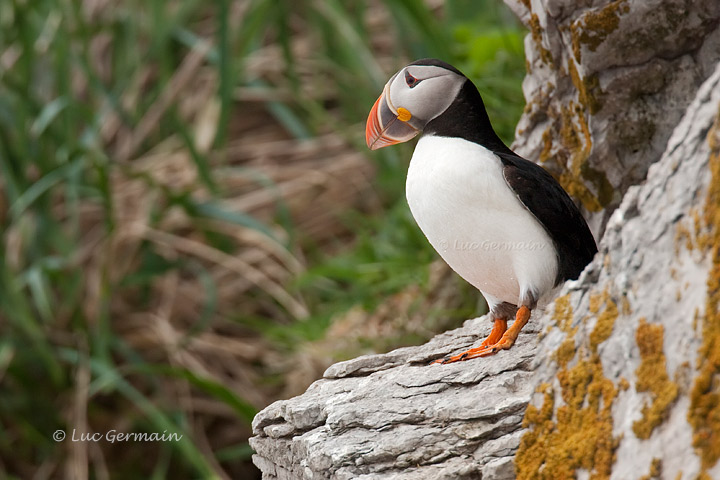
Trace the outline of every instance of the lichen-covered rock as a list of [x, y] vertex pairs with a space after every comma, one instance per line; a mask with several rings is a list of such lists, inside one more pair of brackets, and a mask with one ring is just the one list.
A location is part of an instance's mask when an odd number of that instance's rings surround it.
[[[716, 226], [706, 224], [704, 210], [720, 207], [720, 198], [708, 200], [709, 185], [720, 185], [720, 141], [709, 141], [720, 136], [720, 64], [710, 79], [703, 85], [671, 137], [661, 160], [651, 167], [644, 185], [629, 188], [621, 205], [611, 217], [597, 258], [575, 290], [559, 298], [542, 321], [550, 321], [547, 333], [537, 349], [537, 358], [542, 359], [533, 376], [539, 388], [525, 415], [526, 427], [516, 459], [518, 478], [563, 478], [584, 469], [594, 478], [641, 478], [654, 468], [660, 472], [652, 478], [675, 479], [720, 478], [720, 444], [702, 440], [711, 434], [720, 442], [720, 395], [715, 389], [720, 379], [720, 363], [708, 368], [703, 379], [703, 361], [720, 346], [720, 328], [707, 326], [717, 324], [718, 305], [708, 300], [714, 289], [708, 287], [719, 272], [717, 246], [708, 240], [711, 231], [720, 232], [720, 216], [715, 217]], [[697, 409], [716, 412], [696, 422]]]
[[594, 233], [599, 237], [607, 220], [629, 187], [644, 180], [649, 166], [659, 158], [671, 133], [701, 84], [709, 75], [720, 58], [720, 3], [715, 0], [627, 0], [579, 2], [564, 0], [505, 0], [531, 31], [524, 41], [529, 71], [523, 86], [527, 102], [526, 110], [517, 128], [515, 150], [527, 158], [536, 159], [556, 176], [567, 190], [580, 201]]

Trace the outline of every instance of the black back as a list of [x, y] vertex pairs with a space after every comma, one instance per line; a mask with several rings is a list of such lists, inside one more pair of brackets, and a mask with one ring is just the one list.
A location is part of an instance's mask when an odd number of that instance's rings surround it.
[[569, 279], [576, 279], [598, 251], [594, 238], [582, 215], [567, 193], [545, 169], [513, 153], [496, 152], [503, 164], [503, 174], [506, 181], [523, 204], [540, 222], [553, 240], [558, 254], [558, 271], [555, 283], [557, 285]]
[[[597, 250], [595, 241], [584, 218], [567, 193], [553, 177], [542, 167], [519, 156], [509, 149], [496, 134], [490, 122], [480, 94], [474, 84], [468, 78], [455, 99], [445, 112], [428, 123], [424, 129], [425, 133], [440, 136], [461, 138], [479, 144], [492, 151], [499, 157], [503, 165], [503, 175], [508, 185], [526, 208], [530, 211], [546, 230], [554, 243], [558, 256], [558, 272], [555, 283], [557, 285], [569, 279], [576, 279], [585, 267], [593, 258]], [[462, 75], [458, 70], [441, 61], [432, 59], [424, 59], [414, 63], [421, 65], [434, 65], [443, 67]]]

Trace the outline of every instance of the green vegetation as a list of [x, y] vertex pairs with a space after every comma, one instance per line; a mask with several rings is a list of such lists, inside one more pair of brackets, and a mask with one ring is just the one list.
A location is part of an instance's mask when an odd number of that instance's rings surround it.
[[[492, 2], [450, 1], [443, 11], [430, 11], [421, 1], [397, 0], [382, 3], [328, 1], [170, 1], [12, 0], [0, 3], [0, 413], [0, 477], [7, 478], [51, 477], [94, 478], [208, 478], [224, 472], [233, 478], [253, 478], [246, 440], [254, 411], [288, 392], [286, 379], [295, 355], [308, 341], [319, 341], [333, 321], [357, 306], [370, 315], [396, 295], [417, 284], [424, 295], [440, 289], [429, 267], [435, 255], [414, 225], [403, 200], [404, 174], [412, 146], [406, 145], [369, 154], [363, 142], [363, 120], [389, 74], [411, 57], [436, 56], [452, 61], [476, 80], [501, 136], [509, 142], [523, 106], [520, 84], [524, 71], [522, 31], [507, 11]], [[452, 296], [434, 296], [436, 323], [379, 345], [381, 349], [421, 339], [476, 312], [477, 294], [450, 276]], [[70, 442], [73, 429], [77, 434], [109, 431], [181, 434], [179, 442]], [[66, 431], [64, 443], [53, 440], [55, 430]], [[415, 315], [425, 317], [424, 306], [415, 304]]]

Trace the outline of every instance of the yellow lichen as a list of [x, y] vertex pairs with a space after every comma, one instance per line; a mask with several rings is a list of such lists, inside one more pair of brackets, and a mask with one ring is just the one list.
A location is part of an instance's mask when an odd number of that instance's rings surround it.
[[628, 13], [629, 8], [626, 4], [626, 0], [617, 0], [598, 10], [592, 10], [587, 13], [578, 21], [571, 25], [571, 41], [574, 55], [577, 61], [581, 62], [581, 44], [587, 46], [590, 51], [595, 51], [599, 45], [603, 42], [607, 35], [613, 32], [619, 27], [620, 19], [619, 13]]
[[681, 246], [683, 246], [683, 242], [685, 249], [690, 251], [694, 249], [693, 241], [693, 237], [690, 230], [687, 226], [684, 221], [679, 221], [677, 224], [674, 241], [674, 246], [675, 256], [679, 255]]
[[709, 249], [711, 264], [707, 282], [707, 293], [705, 313], [702, 319], [702, 343], [698, 352], [698, 367], [699, 373], [690, 392], [690, 406], [687, 418], [694, 430], [693, 444], [700, 457], [703, 472], [715, 465], [720, 457], [720, 110], [713, 126], [708, 134], [708, 140], [711, 150], [709, 161], [711, 179], [703, 213], [703, 219], [709, 240], [707, 244]]
[[579, 130], [579, 134], [583, 141], [584, 149], [589, 156], [590, 151], [592, 144], [592, 136], [590, 132], [589, 126], [582, 110], [579, 106], [575, 106], [575, 116], [578, 122]]
[[607, 298], [609, 293], [605, 290], [602, 294], [594, 293], [590, 295], [589, 304], [589, 310], [592, 314], [596, 314], [599, 312], [600, 308]]
[[618, 315], [618, 310], [615, 302], [609, 300], [605, 311], [597, 319], [595, 328], [590, 335], [590, 345], [593, 350], [597, 348], [598, 345], [608, 339], [612, 332]]
[[595, 74], [581, 77], [574, 62], [571, 59], [568, 64], [568, 71], [571, 80], [578, 92], [578, 99], [583, 107], [592, 115], [596, 114], [601, 109], [602, 105], [600, 98], [602, 94], [602, 90], [600, 89], [598, 76]]
[[[591, 154], [593, 144], [591, 134], [586, 116], [587, 107], [579, 103], [570, 101], [567, 106], [560, 106], [559, 111], [553, 108], [545, 112], [552, 123], [543, 133], [543, 146], [540, 156], [540, 162], [545, 163], [552, 157], [556, 166], [562, 170], [551, 172], [570, 195], [580, 200], [585, 208], [590, 211], [599, 211], [612, 201], [616, 193], [614, 188], [603, 171], [592, 168], [588, 161]], [[587, 95], [586, 90], [579, 90], [579, 98], [583, 101]], [[597, 100], [597, 92], [593, 92], [593, 101]]]
[[540, 24], [539, 18], [535, 13], [531, 13], [528, 23], [532, 38], [538, 49], [541, 58], [544, 63], [552, 65], [553, 63], [553, 57], [549, 50], [543, 46], [542, 39], [542, 28]]
[[544, 394], [544, 400], [541, 408], [539, 409], [532, 404], [528, 405], [522, 424], [524, 428], [528, 428], [531, 425], [541, 424], [551, 420], [554, 409], [554, 397], [551, 386], [546, 383], [544, 383], [537, 388], [537, 391]]
[[603, 171], [593, 169], [587, 161], [590, 156], [593, 144], [584, 108], [575, 102], [570, 102], [567, 107], [561, 106], [559, 115], [553, 114], [553, 127], [558, 133], [558, 140], [562, 147], [556, 154], [560, 166], [566, 168], [558, 176], [558, 181], [570, 195], [579, 199], [585, 208], [591, 211], [599, 211], [613, 199], [614, 189]]
[[598, 345], [608, 339], [612, 332], [616, 320], [618, 316], [618, 311], [616, 303], [611, 299], [607, 290], [602, 293], [591, 296], [590, 303], [590, 311], [595, 314], [599, 311], [600, 305], [605, 304], [606, 308], [597, 318], [595, 326], [589, 337], [591, 350], [596, 353]]
[[662, 460], [658, 458], [653, 458], [650, 466], [650, 470], [648, 474], [640, 478], [640, 480], [647, 480], [660, 479], [662, 472]]
[[712, 236], [710, 231], [706, 231], [703, 227], [703, 219], [697, 210], [691, 210], [691, 215], [693, 219], [693, 223], [695, 238], [695, 242], [697, 247], [700, 251], [705, 252], [709, 251], [712, 245]]
[[552, 137], [551, 132], [549, 127], [543, 131], [542, 137], [542, 141], [543, 147], [539, 155], [539, 162], [542, 164], [550, 158], [550, 153], [552, 149]]
[[570, 294], [565, 295], [557, 298], [554, 303], [554, 309], [553, 318], [555, 325], [564, 332], [569, 332], [573, 316], [573, 312], [570, 303]]
[[570, 361], [574, 358], [576, 351], [576, 346], [574, 338], [574, 334], [577, 329], [573, 329], [572, 334], [567, 337], [562, 343], [558, 349], [554, 354], [554, 357], [558, 364], [561, 368], [565, 368]]
[[648, 324], [643, 317], [636, 331], [636, 339], [640, 352], [641, 362], [636, 371], [636, 388], [638, 392], [649, 392], [652, 399], [652, 404], [644, 403], [642, 410], [642, 418], [633, 423], [633, 430], [638, 438], [643, 439], [649, 438], [655, 428], [667, 419], [670, 408], [678, 396], [678, 387], [676, 383], [671, 381], [667, 373], [665, 355], [663, 349], [664, 327], [659, 324]]
[[621, 377], [619, 381], [618, 386], [621, 389], [619, 390], [625, 391], [629, 389], [630, 385], [629, 381], [624, 377]]
[[691, 208], [687, 216], [690, 218], [685, 218], [679, 221], [676, 228], [674, 243], [676, 257], [679, 253], [682, 246], [688, 251], [697, 250], [701, 252], [708, 252], [712, 246], [712, 232], [708, 229], [703, 217], [700, 213], [697, 208]]
[[[581, 360], [572, 368], [561, 370], [558, 374], [564, 404], [555, 409], [553, 392], [547, 390], [541, 409], [528, 407], [523, 425], [531, 429], [522, 438], [516, 458], [517, 479], [551, 479], [574, 478], [577, 469], [589, 470], [591, 480], [608, 479], [611, 471], [617, 441], [612, 435], [612, 403], [618, 391], [611, 381], [603, 376], [602, 365], [597, 354], [589, 358]], [[553, 412], [556, 418], [553, 422]]]
[[583, 127], [576, 124], [576, 117], [577, 109], [573, 108], [574, 104], [571, 102], [569, 107], [561, 106], [560, 124], [560, 128], [559, 132], [562, 145], [572, 152], [582, 148], [584, 152], [589, 153], [593, 138], [589, 138], [584, 135], [580, 136], [580, 131], [585, 129]]
[[555, 307], [553, 317], [556, 326], [562, 331], [568, 334], [554, 355], [555, 359], [561, 367], [565, 367], [570, 360], [574, 357], [576, 349], [574, 338], [578, 328], [571, 328], [573, 312], [569, 302], [569, 294], [555, 299]]
[[[561, 367], [557, 375], [562, 403], [556, 406], [555, 393], [550, 385], [543, 385], [544, 397], [541, 408], [530, 405], [527, 409], [522, 425], [529, 430], [523, 435], [516, 457], [516, 471], [518, 479], [563, 479], [576, 477], [576, 472], [581, 469], [589, 471], [591, 480], [609, 479], [618, 440], [612, 436], [612, 404], [618, 392], [612, 381], [604, 377], [602, 364], [599, 356], [586, 347], [581, 350], [574, 366], [567, 366], [575, 356], [574, 341], [572, 351], [569, 342], [574, 335], [574, 328], [555, 354]], [[555, 317], [557, 325], [570, 324], [573, 312], [567, 295], [557, 300], [555, 306]], [[604, 315], [612, 302], [608, 300]]]
[[559, 176], [558, 181], [569, 194], [574, 197], [580, 199], [581, 203], [590, 211], [595, 212], [602, 210], [602, 205], [587, 187], [581, 179], [569, 172], [564, 172]]

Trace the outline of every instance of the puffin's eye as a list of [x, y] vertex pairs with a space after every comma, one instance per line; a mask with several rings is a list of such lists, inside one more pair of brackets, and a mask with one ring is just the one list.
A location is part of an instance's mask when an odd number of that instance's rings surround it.
[[413, 76], [407, 71], [405, 71], [405, 81], [409, 88], [412, 88], [422, 81]]

